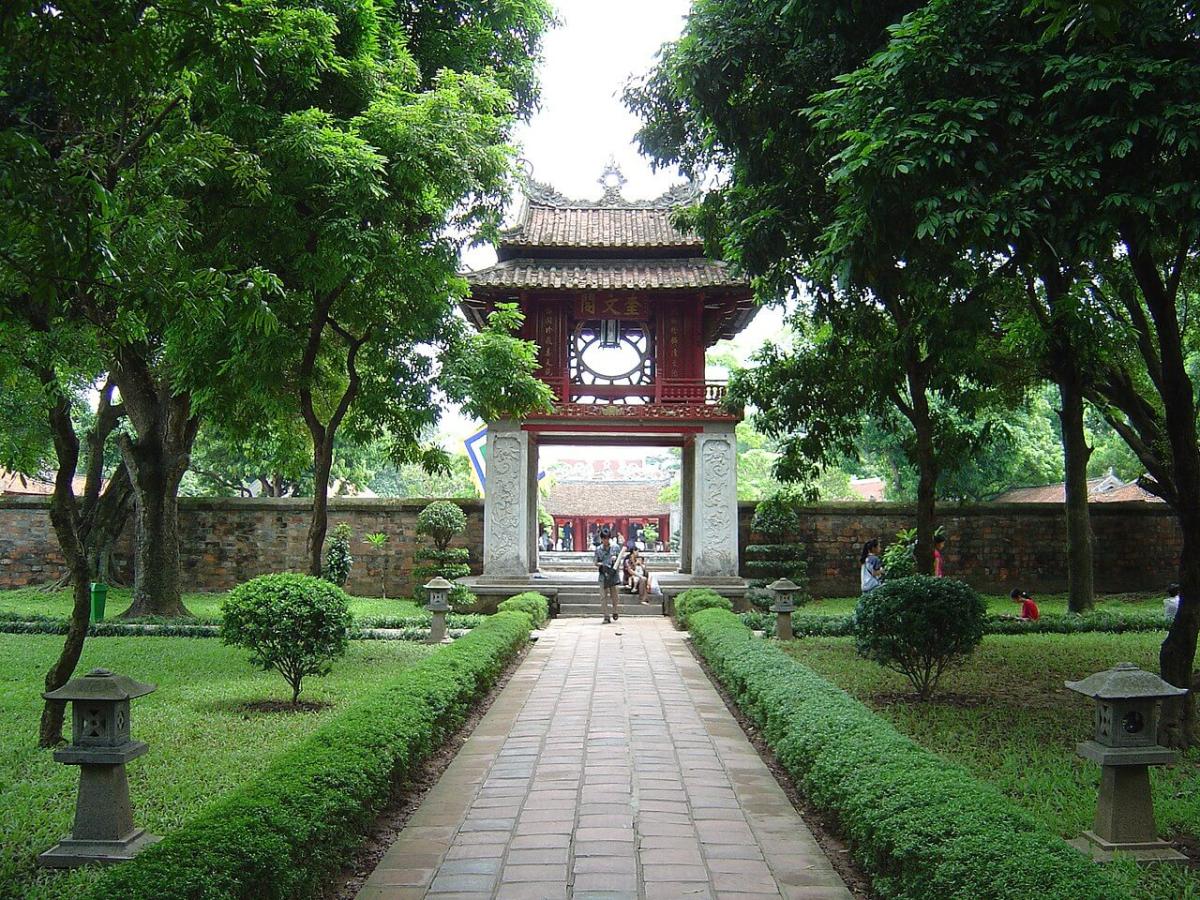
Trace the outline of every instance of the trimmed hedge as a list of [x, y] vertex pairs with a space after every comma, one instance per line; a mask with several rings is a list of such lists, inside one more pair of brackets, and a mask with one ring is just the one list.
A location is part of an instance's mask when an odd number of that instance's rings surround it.
[[[991, 617], [985, 623], [985, 634], [1025, 634], [1042, 633], [1065, 634], [1100, 632], [1114, 633], [1164, 631], [1168, 628], [1159, 612], [1130, 611], [1118, 613], [1107, 611], [1097, 611], [1081, 615], [1053, 613], [1045, 613], [1036, 621], [1028, 622]], [[793, 614], [793, 632], [796, 637], [824, 636], [829, 637], [849, 637], [855, 635], [855, 620], [852, 614], [838, 615], [800, 614]], [[741, 621], [750, 629], [774, 633], [775, 614], [756, 611], [741, 613]]]
[[529, 615], [533, 623], [533, 627], [540, 629], [545, 625], [549, 617], [549, 600], [541, 594], [533, 591], [528, 591], [513, 596], [499, 603], [497, 607], [497, 611], [517, 611], [524, 612]]
[[700, 587], [684, 591], [675, 597], [673, 605], [675, 616], [682, 628], [689, 628], [690, 617], [700, 610], [707, 609], [720, 609], [732, 612], [733, 606], [732, 601], [722, 596], [710, 588]]
[[84, 895], [95, 900], [198, 900], [306, 897], [320, 891], [326, 878], [343, 863], [391, 795], [393, 784], [435, 749], [465, 720], [472, 704], [486, 692], [526, 640], [532, 623], [525, 612], [500, 612], [466, 636], [429, 656], [274, 760], [261, 774], [206, 808], [202, 813], [130, 862], [109, 870]]
[[981, 900], [985, 898], [1020, 900], [1116, 900], [1126, 894], [1089, 860], [970, 772], [920, 747], [860, 703], [768, 642], [757, 639], [732, 613], [708, 609], [693, 616], [691, 632], [694, 644], [743, 710], [761, 726], [769, 745], [812, 804], [834, 815], [879, 896], [907, 900]]

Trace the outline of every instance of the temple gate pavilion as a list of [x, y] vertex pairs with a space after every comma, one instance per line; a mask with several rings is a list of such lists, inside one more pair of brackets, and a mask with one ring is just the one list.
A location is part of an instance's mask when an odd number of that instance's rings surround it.
[[745, 584], [739, 579], [735, 425], [741, 418], [721, 405], [726, 385], [705, 377], [705, 350], [721, 339], [734, 337], [756, 313], [748, 280], [705, 256], [698, 236], [678, 230], [671, 222], [672, 209], [696, 199], [690, 188], [682, 185], [651, 201], [628, 201], [622, 196], [623, 176], [611, 163], [599, 180], [605, 191], [598, 201], [568, 199], [551, 188], [530, 180], [515, 226], [501, 233], [495, 265], [466, 274], [471, 290], [461, 309], [478, 326], [497, 302], [516, 302], [526, 317], [522, 336], [539, 346], [540, 375], [554, 391], [555, 409], [550, 415], [488, 423], [483, 573], [472, 589], [487, 594], [486, 586], [527, 588], [538, 579], [537, 512], [538, 447], [552, 445], [676, 446], [682, 449], [682, 485], [678, 584], [703, 583], [740, 595]]

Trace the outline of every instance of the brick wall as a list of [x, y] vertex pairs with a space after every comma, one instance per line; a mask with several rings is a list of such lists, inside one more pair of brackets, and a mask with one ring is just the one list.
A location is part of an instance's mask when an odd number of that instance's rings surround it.
[[[310, 501], [299, 499], [185, 499], [180, 509], [185, 590], [222, 590], [262, 573], [303, 570]], [[947, 532], [946, 570], [989, 592], [1006, 592], [1017, 585], [1036, 591], [1060, 591], [1066, 588], [1065, 530], [1061, 506], [1049, 504], [990, 504], [942, 507], [939, 517]], [[1096, 586], [1102, 592], [1160, 589], [1174, 579], [1181, 540], [1172, 512], [1160, 503], [1096, 503], [1091, 510], [1096, 549]], [[915, 524], [912, 506], [881, 503], [838, 504], [802, 507], [800, 540], [807, 544], [811, 590], [818, 596], [850, 595], [858, 592], [858, 558], [862, 543], [872, 536], [887, 542], [896, 531]], [[362, 541], [363, 534], [383, 530], [392, 537], [387, 546], [389, 595], [405, 595], [411, 588], [416, 515], [429, 500], [333, 500], [330, 505], [330, 525], [346, 520], [354, 530], [354, 565], [348, 587], [353, 593], [377, 594], [383, 555]], [[46, 498], [0, 498], [0, 589], [52, 582], [63, 573], [62, 558], [48, 520]], [[458, 501], [469, 518], [467, 534], [454, 543], [469, 548], [474, 572], [482, 561], [483, 501]], [[746, 546], [754, 503], [740, 505], [740, 544]], [[127, 555], [130, 539], [128, 534], [122, 540]]]
[[[1061, 504], [984, 504], [940, 507], [938, 521], [945, 529], [947, 543], [944, 553], [946, 574], [962, 578], [984, 592], [1005, 593], [1017, 586], [1037, 592], [1066, 591], [1067, 583], [1065, 522]], [[1090, 509], [1095, 548], [1095, 585], [1099, 592], [1159, 590], [1176, 579], [1181, 539], [1174, 515], [1164, 504], [1135, 502], [1093, 504]], [[801, 508], [801, 531], [796, 537], [807, 545], [810, 590], [817, 596], [844, 596], [858, 593], [860, 548], [869, 538], [879, 538], [885, 546], [898, 530], [915, 526], [915, 508], [910, 505], [882, 503], [830, 503]], [[749, 541], [754, 503], [740, 503], [740, 549]]]
[[[299, 499], [228, 499], [184, 498], [179, 502], [184, 591], [225, 590], [256, 575], [284, 571], [303, 571], [311, 500]], [[354, 532], [351, 551], [355, 558], [347, 588], [353, 593], [378, 595], [384, 554], [387, 558], [387, 595], [400, 597], [411, 590], [413, 554], [417, 546], [416, 516], [429, 500], [331, 499], [329, 512], [330, 532], [336, 523], [347, 521]], [[0, 498], [0, 589], [54, 581], [63, 571], [63, 560], [48, 519], [45, 498]], [[458, 501], [467, 516], [467, 531], [453, 545], [470, 547], [472, 568], [477, 572], [482, 559], [483, 523], [482, 501]], [[364, 542], [364, 534], [385, 531], [391, 538], [382, 553]], [[130, 529], [121, 540], [121, 554], [127, 562], [132, 537]]]

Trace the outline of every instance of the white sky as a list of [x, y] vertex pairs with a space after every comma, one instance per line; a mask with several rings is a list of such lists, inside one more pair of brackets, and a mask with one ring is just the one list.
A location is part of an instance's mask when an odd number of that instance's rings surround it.
[[[649, 162], [638, 153], [633, 139], [639, 123], [623, 106], [619, 96], [630, 75], [639, 76], [651, 67], [662, 44], [679, 36], [690, 0], [557, 0], [556, 7], [561, 24], [546, 36], [541, 70], [541, 105], [528, 125], [521, 125], [514, 135], [537, 180], [551, 185], [569, 197], [598, 199], [603, 191], [597, 181], [609, 158], [614, 156], [627, 181], [622, 193], [629, 199], [653, 198], [681, 180], [675, 171], [652, 172]], [[743, 358], [782, 329], [780, 312], [763, 309], [736, 342], [736, 353]], [[587, 458], [597, 456], [641, 455], [645, 450], [599, 448], [546, 448], [542, 458]], [[461, 450], [461, 439], [480, 427], [449, 410], [442, 425], [450, 449]], [[462, 259], [467, 267], [477, 269], [495, 262], [494, 249], [487, 247], [467, 251]]]

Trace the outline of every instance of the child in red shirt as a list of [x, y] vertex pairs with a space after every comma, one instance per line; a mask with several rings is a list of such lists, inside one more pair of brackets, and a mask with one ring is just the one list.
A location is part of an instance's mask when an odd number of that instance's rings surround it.
[[1017, 602], [1021, 604], [1021, 610], [1019, 616], [1006, 616], [1003, 618], [1014, 618], [1025, 621], [1034, 621], [1038, 619], [1040, 615], [1039, 609], [1028, 592], [1018, 589], [1013, 589], [1010, 593], [1010, 597], [1013, 602]]

